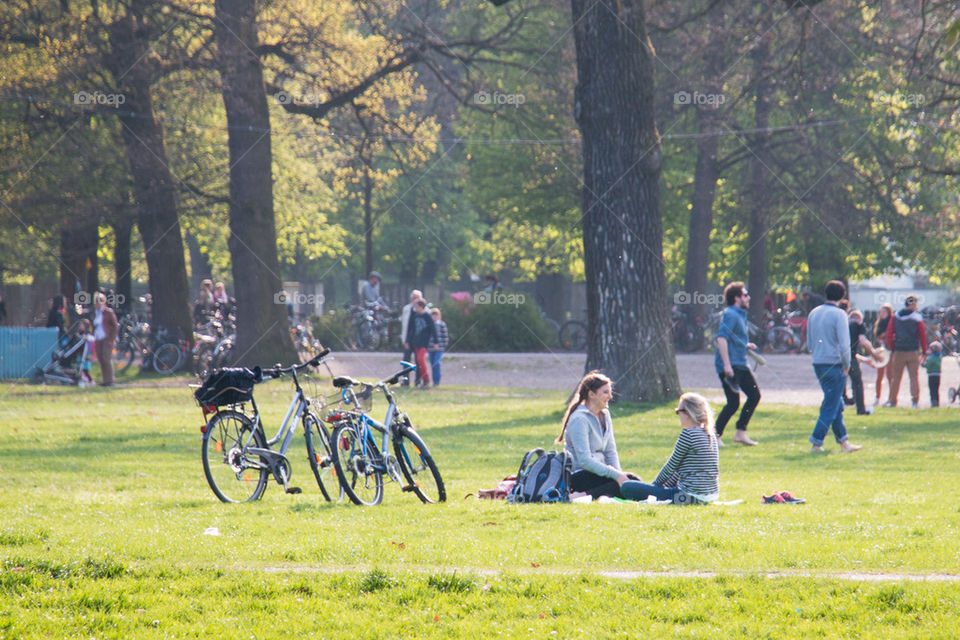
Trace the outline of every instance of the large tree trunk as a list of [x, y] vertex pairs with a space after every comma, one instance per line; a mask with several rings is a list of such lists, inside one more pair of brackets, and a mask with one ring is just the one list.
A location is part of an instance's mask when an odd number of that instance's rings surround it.
[[269, 365], [278, 362], [288, 363], [297, 360], [289, 332], [286, 306], [276, 297], [282, 286], [277, 250], [272, 188], [272, 158], [269, 115], [260, 61], [254, 52], [259, 48], [255, 0], [217, 0], [215, 26], [224, 104], [229, 128], [228, 141], [230, 157], [230, 249], [235, 292], [238, 305], [237, 342], [233, 352], [237, 363]]
[[134, 8], [143, 6], [135, 2], [130, 13], [112, 24], [109, 32], [111, 48], [107, 63], [125, 99], [123, 108], [118, 111], [126, 154], [131, 170], [137, 207], [137, 225], [144, 245], [152, 298], [152, 323], [179, 332], [185, 339], [192, 339], [193, 326], [188, 305], [188, 290], [184, 250], [178, 216], [175, 184], [166, 155], [162, 127], [154, 116], [151, 86], [156, 79], [147, 58], [150, 53], [149, 43], [142, 34], [147, 28]]
[[[697, 141], [697, 156], [694, 179], [694, 187], [688, 233], [687, 257], [685, 271], [685, 291], [689, 294], [691, 301], [689, 313], [702, 318], [706, 316], [706, 305], [698, 295], [706, 292], [709, 262], [710, 235], [712, 230], [713, 206], [719, 172], [717, 156], [719, 144], [719, 132], [722, 128], [722, 121], [717, 102], [696, 105], [700, 136]], [[723, 30], [717, 29], [712, 32], [705, 52], [704, 85], [708, 92], [714, 95], [722, 95], [722, 73], [725, 67]]]
[[628, 400], [658, 401], [677, 396], [680, 391], [671, 337], [662, 251], [662, 225], [659, 207], [659, 180], [662, 156], [654, 118], [653, 52], [646, 36], [642, 0], [572, 0], [578, 79], [575, 113], [582, 134], [584, 167], [583, 206], [583, 229], [589, 327], [587, 369], [599, 368], [613, 379], [618, 396]]
[[66, 221], [60, 231], [60, 282], [59, 291], [66, 296], [69, 305], [77, 302], [87, 305], [93, 303], [82, 298], [75, 298], [75, 294], [80, 293], [89, 298], [98, 286], [97, 251], [99, 240], [98, 222], [75, 212]]
[[212, 278], [212, 266], [206, 255], [201, 251], [199, 243], [195, 236], [188, 231], [185, 238], [190, 258], [190, 286], [192, 292], [199, 292], [202, 280]]
[[763, 301], [767, 292], [768, 280], [767, 236], [769, 232], [769, 194], [770, 134], [768, 129], [773, 106], [772, 99], [774, 88], [770, 63], [771, 41], [771, 30], [773, 22], [772, 0], [760, 0], [760, 17], [757, 28], [758, 40], [752, 55], [753, 64], [752, 77], [755, 88], [755, 114], [754, 125], [757, 132], [751, 139], [751, 155], [748, 169], [747, 200], [750, 217], [749, 237], [749, 271], [748, 287], [753, 302], [749, 312], [750, 320], [758, 326], [762, 326], [764, 311]]

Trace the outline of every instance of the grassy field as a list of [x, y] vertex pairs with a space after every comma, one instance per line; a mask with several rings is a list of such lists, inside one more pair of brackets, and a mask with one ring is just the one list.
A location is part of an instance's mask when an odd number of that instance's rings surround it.
[[[262, 501], [243, 505], [221, 505], [206, 485], [200, 461], [200, 413], [185, 386], [124, 386], [107, 390], [0, 385], [0, 474], [0, 637], [228, 638], [543, 637], [956, 637], [960, 595], [960, 530], [958, 416], [955, 410], [887, 410], [865, 418], [850, 417], [851, 439], [866, 448], [849, 456], [828, 441], [826, 454], [810, 455], [808, 441], [815, 409], [761, 404], [750, 429], [762, 447], [721, 449], [721, 500], [744, 500], [740, 505], [684, 508], [641, 504], [520, 506], [476, 500], [475, 493], [514, 472], [525, 450], [550, 445], [557, 432], [565, 394], [524, 390], [459, 388], [404, 393], [401, 400], [430, 445], [448, 487], [448, 503], [426, 507], [390, 483], [381, 506], [369, 508], [323, 502], [309, 471], [300, 437], [292, 448], [293, 480], [305, 493], [286, 496], [272, 480]], [[623, 465], [650, 480], [668, 456], [678, 431], [671, 406], [618, 405], [612, 408]], [[279, 421], [288, 400], [289, 382], [280, 380], [257, 387], [257, 398], [270, 419]], [[804, 506], [760, 505], [760, 495], [786, 489], [809, 500]]]

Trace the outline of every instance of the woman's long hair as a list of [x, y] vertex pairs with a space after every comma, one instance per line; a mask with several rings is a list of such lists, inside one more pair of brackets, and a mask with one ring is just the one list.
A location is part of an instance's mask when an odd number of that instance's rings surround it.
[[570, 418], [575, 409], [587, 399], [589, 392], [593, 391], [595, 392], [606, 384], [612, 384], [611, 380], [598, 370], [593, 370], [584, 375], [579, 383], [572, 399], [567, 408], [562, 421], [562, 428], [560, 434], [556, 440], [556, 444], [563, 444], [567, 425]]
[[[883, 337], [878, 335], [881, 318], [881, 314], [878, 312], [874, 327], [874, 339], [882, 344], [883, 342]], [[880, 308], [881, 310], [885, 309], [888, 311], [887, 318], [888, 322], [892, 321], [894, 312], [891, 303], [883, 303]]]
[[702, 395], [695, 393], [685, 393], [681, 395], [677, 408], [680, 411], [684, 411], [697, 422], [700, 427], [712, 438], [716, 437], [713, 413], [708, 401]]

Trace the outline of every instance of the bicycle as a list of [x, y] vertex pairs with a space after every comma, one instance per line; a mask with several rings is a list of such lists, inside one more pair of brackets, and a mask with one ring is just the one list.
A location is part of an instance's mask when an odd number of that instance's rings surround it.
[[[417, 368], [414, 364], [402, 362], [403, 368], [395, 374], [371, 385], [343, 376], [335, 377], [332, 384], [340, 389], [344, 403], [355, 408], [332, 413], [326, 419], [334, 425], [331, 438], [333, 467], [344, 491], [351, 501], [359, 505], [376, 505], [381, 503], [383, 495], [383, 475], [400, 484], [402, 477], [407, 483], [401, 491], [413, 491], [423, 503], [445, 502], [446, 496], [444, 484], [430, 451], [413, 426], [407, 414], [399, 411], [395, 396], [389, 387]], [[386, 415], [382, 423], [368, 416], [372, 403], [372, 395], [375, 390], [381, 391], [388, 402]], [[374, 431], [382, 433], [381, 447], [377, 445]], [[386, 452], [389, 444], [393, 446], [393, 455]], [[354, 387], [360, 387], [359, 393], [354, 391]], [[361, 400], [368, 406], [361, 406]]]
[[[326, 349], [308, 363], [265, 369], [224, 369], [214, 372], [196, 392], [195, 396], [203, 411], [205, 423], [201, 428], [202, 438], [201, 454], [205, 476], [213, 492], [222, 502], [237, 503], [261, 499], [271, 474], [289, 495], [301, 493], [301, 488], [289, 485], [293, 470], [286, 455], [299, 422], [303, 427], [308, 460], [319, 488], [325, 499], [331, 502], [331, 495], [327, 485], [333, 488], [330, 441], [328, 430], [311, 408], [311, 402], [302, 389], [297, 372], [310, 366], [317, 367], [330, 350]], [[262, 418], [253, 395], [253, 386], [267, 378], [277, 378], [287, 373], [292, 375], [294, 391], [289, 407], [277, 433], [271, 440], [266, 438]], [[246, 401], [252, 405], [252, 416], [243, 411]], [[337, 491], [337, 500], [342, 499], [342, 488]], [[279, 449], [271, 449], [279, 443]]]

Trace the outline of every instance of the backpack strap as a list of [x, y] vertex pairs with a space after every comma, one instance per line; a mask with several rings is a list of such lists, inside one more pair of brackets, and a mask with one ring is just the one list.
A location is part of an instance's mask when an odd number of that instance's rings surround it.
[[540, 448], [536, 448], [526, 453], [522, 461], [516, 476], [516, 483], [507, 496], [507, 502], [524, 502], [522, 494], [524, 475], [534, 455], [538, 459], [544, 455], [544, 449]]

